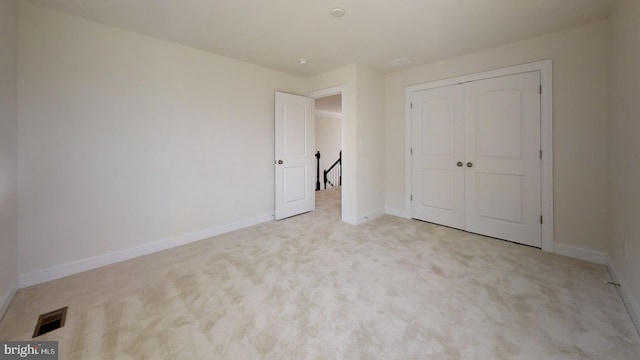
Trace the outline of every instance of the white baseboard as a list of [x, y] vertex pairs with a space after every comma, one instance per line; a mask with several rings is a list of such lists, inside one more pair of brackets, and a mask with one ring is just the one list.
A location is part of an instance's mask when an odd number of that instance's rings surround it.
[[615, 270], [615, 266], [611, 263], [608, 264], [608, 269], [611, 275], [613, 281], [619, 284], [618, 290], [635, 326], [637, 332], [640, 336], [640, 304], [639, 299], [635, 298], [631, 291], [628, 290], [628, 283], [625, 278], [620, 277], [622, 273]]
[[587, 249], [566, 245], [556, 243], [554, 246], [554, 253], [583, 260], [588, 261], [599, 264], [606, 265], [608, 261], [607, 253], [604, 252]]
[[0, 306], [0, 320], [2, 319], [10, 304], [17, 292], [18, 288], [18, 282], [16, 279], [12, 285], [11, 289], [9, 291], [6, 295], [5, 298], [1, 299]]
[[385, 207], [385, 211], [384, 209], [385, 214], [386, 214], [407, 219], [411, 218], [410, 217], [409, 213], [408, 215], [405, 209], [400, 209], [388, 207]]
[[378, 218], [384, 215], [384, 211], [383, 209], [380, 209], [373, 211], [362, 216], [358, 217], [356, 224], [357, 225], [359, 225], [371, 220]]
[[76, 261], [46, 269], [19, 275], [19, 279], [18, 286], [22, 288], [46, 282], [119, 262], [165, 250], [197, 241], [273, 220], [273, 215], [269, 214], [243, 220], [229, 224], [217, 226], [210, 228], [196, 231], [146, 244], [141, 246]]
[[354, 217], [346, 215], [343, 215], [342, 217], [342, 221], [349, 224], [353, 225], [357, 225], [357, 219]]

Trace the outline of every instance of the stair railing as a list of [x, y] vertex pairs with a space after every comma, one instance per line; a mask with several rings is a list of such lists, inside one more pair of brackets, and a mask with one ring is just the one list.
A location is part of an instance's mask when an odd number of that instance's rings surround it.
[[320, 161], [321, 155], [319, 151], [316, 152], [315, 156], [317, 160], [317, 164], [316, 181], [316, 186], [315, 191], [317, 191], [321, 190], [320, 177]]
[[[342, 170], [341, 164], [342, 160], [342, 151], [339, 152], [339, 157], [333, 164], [329, 169], [324, 170], [323, 174], [324, 188], [327, 189], [327, 183], [332, 187], [341, 186]], [[315, 155], [318, 157], [318, 163], [319, 161], [319, 153]], [[318, 189], [318, 184], [316, 186]]]

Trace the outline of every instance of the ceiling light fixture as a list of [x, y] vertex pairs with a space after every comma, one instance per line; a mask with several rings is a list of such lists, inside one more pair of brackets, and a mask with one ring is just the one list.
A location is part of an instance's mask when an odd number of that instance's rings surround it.
[[302, 65], [307, 65], [308, 63], [308, 59], [302, 58], [299, 59], [299, 64]]
[[330, 14], [334, 17], [339, 18], [345, 15], [346, 12], [344, 8], [337, 7], [330, 9]]

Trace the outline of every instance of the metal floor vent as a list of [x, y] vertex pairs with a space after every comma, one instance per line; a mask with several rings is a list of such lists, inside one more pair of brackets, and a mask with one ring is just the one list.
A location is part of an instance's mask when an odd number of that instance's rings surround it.
[[34, 338], [57, 329], [63, 327], [65, 323], [66, 315], [68, 306], [60, 309], [56, 310], [40, 315], [34, 332], [33, 337]]

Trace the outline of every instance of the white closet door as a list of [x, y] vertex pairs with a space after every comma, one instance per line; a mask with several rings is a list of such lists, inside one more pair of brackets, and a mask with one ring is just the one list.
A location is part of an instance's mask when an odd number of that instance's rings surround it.
[[462, 87], [456, 85], [416, 92], [412, 96], [412, 217], [419, 219], [452, 227], [463, 229], [465, 224], [464, 217], [464, 167], [459, 167], [456, 163], [464, 161], [464, 92]]
[[541, 212], [540, 145], [540, 96], [539, 92], [540, 76], [538, 71], [465, 83], [465, 177], [466, 203], [465, 226], [467, 231], [538, 247], [541, 247], [541, 233], [540, 216]]

